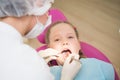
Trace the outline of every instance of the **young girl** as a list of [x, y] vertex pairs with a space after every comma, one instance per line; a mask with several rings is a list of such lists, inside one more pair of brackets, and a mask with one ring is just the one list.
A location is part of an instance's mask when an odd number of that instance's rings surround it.
[[[39, 53], [41, 56], [46, 55], [49, 60], [47, 58], [47, 62], [48, 62], [53, 59], [57, 61], [58, 65], [59, 66], [54, 66], [50, 67], [51, 69], [51, 73], [55, 76], [55, 80], [60, 80], [61, 73], [62, 69], [62, 67], [64, 64], [64, 63], [69, 55], [79, 55], [79, 60], [81, 64], [81, 67], [78, 73], [74, 78], [74, 80], [114, 80], [114, 69], [112, 65], [103, 61], [93, 58], [84, 58], [84, 56], [81, 51], [81, 47], [80, 45], [78, 33], [76, 29], [71, 23], [67, 22], [59, 22], [52, 24], [48, 30], [46, 34], [46, 44], [49, 46], [47, 47], [52, 49], [47, 49], [44, 51], [42, 51]], [[76, 67], [73, 68], [73, 69], [74, 70]], [[70, 77], [69, 75], [66, 77]], [[69, 66], [68, 67], [69, 69]]]

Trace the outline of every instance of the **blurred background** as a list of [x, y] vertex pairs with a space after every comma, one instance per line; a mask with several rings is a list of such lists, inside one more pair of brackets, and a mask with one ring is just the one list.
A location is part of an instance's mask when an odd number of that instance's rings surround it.
[[[92, 45], [96, 48], [98, 49], [106, 55], [110, 60], [113, 64], [116, 69], [116, 70], [120, 78], [120, 0], [55, 0], [55, 2], [53, 5], [54, 8], [57, 8], [61, 10], [70, 22], [76, 26], [79, 32], [80, 36], [80, 40], [88, 43]], [[34, 39], [30, 39], [32, 40], [25, 40], [26, 43], [30, 45], [34, 48], [37, 48], [43, 45], [44, 44], [39, 43], [38, 40]]]

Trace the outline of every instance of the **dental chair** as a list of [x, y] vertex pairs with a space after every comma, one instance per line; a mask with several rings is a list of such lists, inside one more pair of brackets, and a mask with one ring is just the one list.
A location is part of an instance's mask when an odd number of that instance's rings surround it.
[[[86, 57], [91, 58], [96, 58], [103, 61], [110, 63], [111, 63], [109, 59], [103, 54], [105, 53], [103, 53], [93, 46], [85, 42], [81, 41], [80, 43], [81, 47], [81, 51], [83, 52]], [[67, 21], [67, 19], [64, 15], [60, 10], [56, 9], [52, 8], [54, 9], [50, 9], [49, 12], [49, 13], [52, 17], [52, 23], [54, 23], [58, 21]], [[47, 30], [48, 29], [45, 30], [37, 37], [38, 41], [39, 41], [44, 44], [45, 44], [45, 34]], [[46, 49], [48, 47], [45, 45], [43, 46], [42, 46], [36, 49], [38, 51]], [[119, 78], [116, 71], [115, 72], [115, 80], [119, 80]]]

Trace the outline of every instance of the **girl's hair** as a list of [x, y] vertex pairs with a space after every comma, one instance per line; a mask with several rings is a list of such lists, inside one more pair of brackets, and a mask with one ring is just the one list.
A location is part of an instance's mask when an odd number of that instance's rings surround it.
[[[46, 44], [49, 44], [50, 42], [49, 38], [50, 34], [51, 28], [58, 24], [64, 23], [70, 25], [70, 28], [71, 26], [74, 30], [77, 38], [79, 41], [79, 35], [77, 30], [75, 26], [69, 22], [65, 21], [59, 21], [57, 22], [56, 22], [52, 24], [51, 24], [47, 30], [45, 37]], [[85, 57], [81, 50], [79, 52], [80, 58], [85, 58]]]

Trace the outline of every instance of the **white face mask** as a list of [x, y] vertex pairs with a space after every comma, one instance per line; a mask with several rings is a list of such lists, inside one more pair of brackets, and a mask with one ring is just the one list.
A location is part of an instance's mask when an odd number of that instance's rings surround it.
[[50, 16], [49, 14], [48, 19], [45, 25], [44, 25], [40, 22], [39, 22], [37, 18], [37, 23], [36, 24], [29, 33], [24, 36], [27, 38], [35, 38], [41, 33], [45, 30], [46, 27], [49, 27], [47, 26], [51, 24], [51, 14]]

